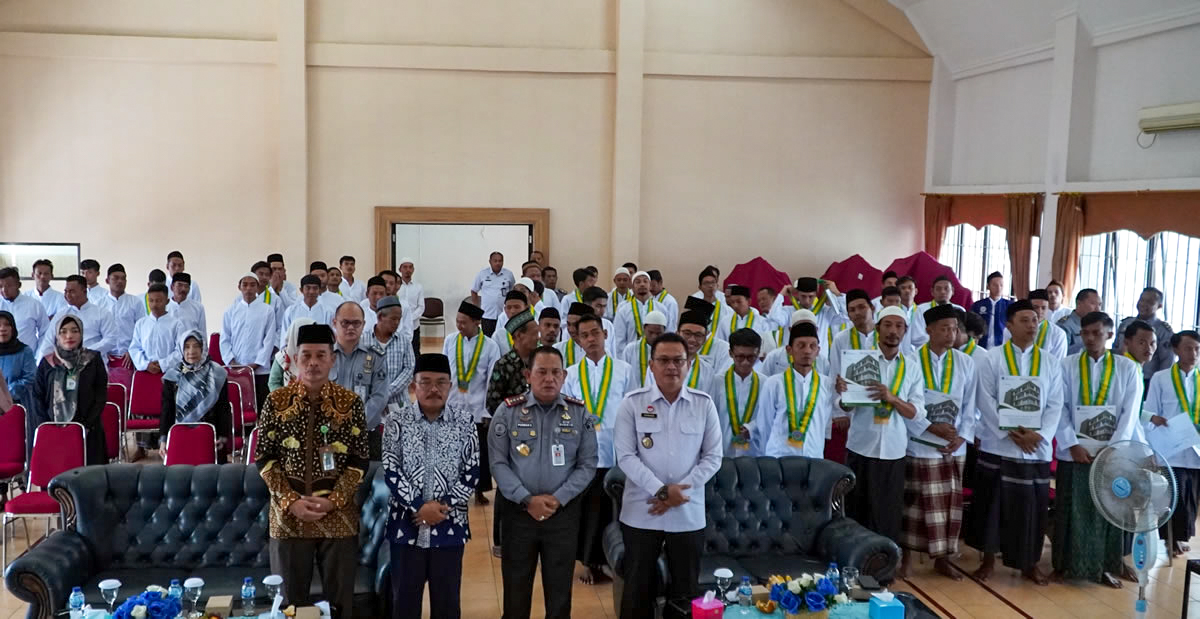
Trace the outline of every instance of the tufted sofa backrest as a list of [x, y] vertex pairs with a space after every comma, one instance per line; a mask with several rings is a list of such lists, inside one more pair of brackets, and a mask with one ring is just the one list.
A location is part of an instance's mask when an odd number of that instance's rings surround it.
[[[269, 493], [254, 465], [235, 464], [169, 467], [153, 465], [111, 464], [74, 469], [55, 478], [49, 486], [62, 503], [64, 493], [75, 508], [75, 529], [92, 544], [101, 569], [136, 568], [158, 568], [269, 567]], [[387, 488], [374, 465], [356, 497], [363, 507], [360, 564], [372, 565], [386, 518]]]
[[854, 477], [847, 467], [827, 460], [798, 457], [772, 458], [725, 458], [721, 467], [705, 489], [707, 519], [705, 533], [705, 552], [742, 556], [765, 554], [794, 554], [811, 552], [820, 531], [834, 516], [833, 493], [841, 480]]

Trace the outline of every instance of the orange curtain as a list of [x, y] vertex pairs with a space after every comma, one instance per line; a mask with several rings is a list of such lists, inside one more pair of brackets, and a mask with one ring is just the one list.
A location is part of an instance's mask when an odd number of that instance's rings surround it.
[[1145, 239], [1163, 231], [1171, 231], [1191, 236], [1200, 236], [1200, 217], [1195, 216], [1200, 210], [1200, 191], [1145, 191], [1147, 192], [1088, 193], [1082, 209], [1085, 214], [1081, 235], [1085, 236], [1129, 229]]
[[1038, 194], [1013, 194], [1005, 197], [1006, 203], [1006, 215], [1007, 243], [1012, 270], [1012, 290], [1014, 295], [1020, 298], [1027, 296], [1029, 290], [1032, 237], [1038, 234], [1039, 230], [1042, 196]]
[[1075, 294], [1074, 288], [1078, 267], [1079, 247], [1084, 229], [1084, 198], [1082, 194], [1074, 194], [1062, 193], [1058, 197], [1053, 257], [1051, 270], [1053, 276], [1063, 283], [1065, 295]]
[[950, 224], [953, 197], [940, 195], [925, 195], [925, 252], [937, 259], [939, 255], [944, 239], [946, 230]]

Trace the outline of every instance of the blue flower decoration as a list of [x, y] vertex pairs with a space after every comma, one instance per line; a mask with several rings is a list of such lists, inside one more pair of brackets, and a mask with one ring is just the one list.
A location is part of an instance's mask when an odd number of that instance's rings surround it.
[[816, 592], [810, 592], [805, 594], [805, 604], [810, 612], [819, 612], [826, 609], [826, 601], [824, 596]]
[[128, 598], [121, 605], [114, 613], [114, 619], [132, 619], [132, 611], [138, 606], [146, 606], [146, 619], [174, 619], [182, 610], [181, 601], [174, 598], [166, 597], [160, 593], [144, 592], [142, 594]]
[[778, 603], [779, 607], [787, 613], [791, 614], [795, 614], [799, 612], [801, 608], [801, 601], [799, 597], [789, 591], [785, 591]]
[[826, 597], [836, 595], [838, 590], [834, 583], [830, 579], [826, 578], [819, 582], [816, 588], [816, 592]]
[[771, 601], [780, 602], [784, 594], [790, 594], [785, 583], [777, 583], [771, 587], [769, 594], [769, 598]]

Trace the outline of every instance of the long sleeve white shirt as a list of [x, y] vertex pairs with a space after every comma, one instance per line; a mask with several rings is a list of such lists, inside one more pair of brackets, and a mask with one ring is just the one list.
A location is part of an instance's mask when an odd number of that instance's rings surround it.
[[[202, 304], [202, 295], [199, 287], [194, 278], [192, 278], [189, 290], [188, 299], [200, 304]], [[173, 275], [168, 275], [167, 286], [169, 291], [173, 282]]]
[[318, 298], [318, 303], [322, 303], [328, 307], [331, 313], [336, 313], [337, 308], [343, 303], [352, 300], [345, 297], [339, 292], [332, 292], [325, 289]]
[[806, 430], [802, 448], [789, 443], [790, 423], [784, 373], [770, 377], [765, 406], [758, 419], [752, 424], [751, 431], [752, 438], [762, 451], [762, 455], [770, 457], [799, 456], [821, 459], [824, 455], [827, 427], [832, 416], [836, 401], [835, 378], [810, 370], [807, 375], [802, 375], [793, 368], [788, 368], [795, 380], [794, 405], [798, 417], [802, 418], [815, 377], [820, 376], [813, 415]]
[[[1000, 377], [1009, 375], [1002, 345], [988, 350], [983, 363], [978, 364], [979, 388], [977, 395], [979, 418], [975, 433], [980, 442], [980, 449], [986, 453], [1019, 460], [1049, 462], [1053, 457], [1052, 442], [1057, 432], [1063, 405], [1062, 367], [1060, 362], [1048, 356], [1043, 352], [1041, 362], [1041, 383], [1042, 427], [1037, 432], [1043, 437], [1034, 454], [1026, 454], [1009, 438], [1008, 431], [1000, 429], [998, 407]], [[1031, 345], [1023, 350], [1014, 345], [1014, 355], [1021, 376], [1029, 376], [1033, 350], [1037, 347]]]
[[417, 332], [420, 326], [420, 319], [425, 311], [425, 297], [423, 286], [415, 281], [407, 283], [401, 282], [397, 295], [403, 306], [402, 321], [407, 325], [407, 329], [411, 332]]
[[[446, 336], [443, 346], [443, 353], [450, 361], [452, 384], [448, 403], [455, 404], [471, 412], [476, 423], [481, 423], [484, 418], [491, 417], [486, 407], [486, 396], [493, 365], [500, 359], [501, 355], [494, 341], [481, 333], [469, 338], [464, 338], [456, 332]], [[466, 393], [460, 391], [458, 384], [459, 374], [456, 346], [458, 340], [462, 338], [462, 364], [464, 373], [470, 372], [475, 348], [480, 337], [483, 342], [474, 371], [471, 375]]]
[[167, 311], [183, 324], [186, 330], [196, 330], [206, 334], [208, 333], [205, 311], [203, 305], [189, 297], [181, 304], [173, 300], [168, 303]]
[[160, 367], [165, 370], [170, 365], [169, 360], [177, 354], [178, 339], [185, 330], [184, 325], [169, 312], [160, 317], [150, 315], [141, 317], [134, 326], [129, 352], [134, 367], [140, 371], [145, 371], [151, 362], [159, 362]]
[[[299, 318], [310, 318], [318, 324], [331, 325], [334, 312], [326, 305], [319, 302], [310, 307], [302, 299], [297, 303], [289, 306], [285, 312], [279, 330], [277, 347], [281, 349], [286, 348], [288, 332], [292, 324]], [[364, 326], [363, 333], [369, 333], [369, 329], [374, 327], [373, 323], [370, 327]]]
[[761, 315], [757, 309], [751, 307], [745, 317], [739, 316], [734, 311], [730, 310], [717, 327], [717, 337], [728, 342], [729, 338], [733, 332], [743, 328], [750, 328], [760, 335], [763, 341], [762, 347], [766, 347], [768, 339], [772, 337], [769, 320]]
[[[1174, 417], [1188, 414], [1180, 401], [1174, 388], [1172, 376], [1172, 365], [1158, 372], [1151, 378], [1142, 416], [1146, 421], [1143, 425], [1143, 432], [1150, 432], [1155, 427], [1149, 421], [1150, 417], [1155, 415], [1160, 416], [1172, 422]], [[1182, 450], [1166, 460], [1171, 466], [1177, 468], [1200, 469], [1200, 445]], [[1182, 383], [1188, 403], [1192, 403], [1198, 397], [1195, 386], [1196, 373], [1198, 369], [1194, 367], [1191, 371], [1182, 374]]]
[[643, 338], [639, 338], [627, 344], [623, 350], [621, 358], [631, 367], [631, 372], [635, 379], [631, 388], [639, 388], [645, 385], [646, 379], [650, 371], [650, 347]]
[[[840, 375], [842, 364], [842, 354], [849, 349], [873, 350], [878, 349], [877, 332], [873, 331], [865, 334], [852, 326], [836, 333], [830, 343], [828, 358], [829, 373], [835, 377]], [[831, 410], [831, 419], [850, 415], [839, 406]], [[858, 340], [859, 348], [854, 347], [853, 333], [858, 333]], [[832, 432], [831, 425], [826, 431]]]
[[[613, 429], [618, 410], [627, 393], [635, 388], [636, 383], [634, 374], [630, 366], [623, 361], [606, 355], [598, 361], [593, 361], [586, 357], [568, 369], [562, 392], [564, 394], [587, 402], [589, 397], [598, 405], [600, 401], [604, 363], [605, 359], [612, 359], [612, 373], [603, 420], [592, 414], [597, 440], [597, 468], [611, 468], [615, 462], [615, 454], [613, 438]], [[581, 377], [582, 368], [586, 364], [591, 391], [590, 395], [585, 398]]]
[[40, 339], [49, 327], [48, 317], [44, 306], [36, 298], [23, 294], [18, 294], [14, 299], [9, 300], [0, 295], [0, 310], [7, 311], [13, 314], [16, 324], [19, 340], [31, 348], [37, 350]]
[[358, 278], [351, 284], [343, 277], [339, 285], [339, 291], [346, 300], [359, 301], [365, 299], [366, 289], [365, 283], [362, 278]]
[[[82, 320], [84, 328], [84, 337], [83, 346], [99, 353], [103, 356], [109, 354], [115, 345], [117, 335], [111, 312], [89, 301], [78, 308], [70, 305], [65, 305], [58, 315], [76, 315]], [[52, 327], [47, 328], [37, 355], [39, 360], [49, 354], [54, 350], [56, 336]]]
[[[749, 428], [751, 423], [768, 407], [766, 403], [768, 377], [754, 370], [745, 377], [738, 376], [731, 363], [727, 368], [716, 373], [714, 377], [714, 404], [716, 405], [721, 426], [723, 452], [726, 457], [765, 455], [758, 447], [757, 443], [753, 441], [741, 449], [736, 449], [732, 442], [734, 437], [729, 404], [729, 380], [734, 385], [732, 390], [739, 422]], [[750, 397], [756, 376], [758, 381], [758, 390], [752, 407], [748, 412], [746, 408], [751, 406]]]
[[[1128, 440], [1145, 442], [1140, 416], [1144, 386], [1138, 365], [1128, 358], [1106, 351], [1113, 359], [1113, 372], [1106, 403], [1117, 416], [1116, 426], [1108, 444]], [[1069, 449], [1078, 444], [1076, 411], [1079, 406], [1083, 406], [1081, 373], [1079, 365], [1080, 355], [1085, 356], [1090, 369], [1092, 397], [1097, 396], [1101, 385], [1106, 354], [1098, 360], [1091, 359], [1085, 350], [1069, 356], [1061, 362], [1063, 397], [1063, 408], [1056, 437], [1057, 441], [1056, 458], [1061, 461], [1074, 461]]]
[[87, 294], [89, 302], [98, 304], [101, 304], [101, 300], [108, 296], [109, 296], [109, 289], [101, 284], [97, 284], [96, 286], [87, 288]]
[[[643, 334], [639, 332], [639, 319], [643, 322], [649, 312], [656, 310], [662, 311], [662, 305], [651, 296], [644, 302], [638, 300], [635, 296], [631, 296], [628, 302], [622, 303], [613, 320], [613, 330], [609, 332], [609, 338], [613, 343], [614, 350], [623, 352], [627, 345], [637, 339], [641, 338]], [[639, 313], [635, 317], [634, 310], [635, 304]]]
[[660, 310], [667, 316], [667, 321], [666, 332], [674, 332], [678, 329], [679, 310], [679, 306], [677, 301], [674, 296], [670, 294], [665, 289], [655, 296], [656, 304], [661, 305]]
[[[929, 339], [926, 323], [924, 319], [924, 313], [936, 304], [934, 301], [918, 304], [910, 315], [909, 328], [909, 341], [914, 350], [926, 343]], [[954, 303], [950, 303], [956, 310], [965, 311], [962, 307]]]
[[[764, 359], [760, 368], [761, 372], [768, 376], [773, 376], [781, 374], [785, 371], [793, 366], [793, 361], [790, 357], [786, 346], [776, 348], [768, 353]], [[830, 376], [836, 376], [837, 372], [829, 372], [830, 365], [825, 355], [819, 355], [814, 365], [817, 372], [823, 375]]]
[[896, 410], [892, 410], [885, 423], [875, 423], [875, 407], [857, 406], [851, 409], [851, 421], [847, 441], [847, 449], [861, 456], [885, 460], [896, 460], [906, 456], [909, 432], [919, 433], [925, 431], [930, 423], [926, 420], [923, 385], [919, 361], [912, 356], [898, 351], [891, 360], [881, 357], [880, 370], [883, 384], [890, 386], [899, 369], [901, 357], [905, 364], [904, 374], [897, 397], [915, 407], [916, 413], [913, 419], [906, 419]]
[[[957, 456], [965, 455], [968, 444], [973, 444], [975, 437], [975, 429], [978, 419], [976, 400], [978, 389], [978, 382], [974, 360], [967, 354], [951, 348], [939, 356], [930, 350], [930, 373], [936, 386], [942, 388], [943, 373], [948, 356], [953, 355], [953, 372], [948, 394], [938, 391], [943, 397], [948, 397], [958, 403], [959, 411], [952, 424], [964, 442], [952, 455]], [[925, 429], [915, 433], [911, 431], [907, 455], [911, 457], [932, 459], [943, 458], [942, 453], [936, 448], [920, 441], [937, 441], [928, 431], [927, 427], [935, 422], [945, 422], [937, 412], [936, 405], [931, 405], [931, 393], [924, 381], [926, 380], [920, 361], [920, 349], [915, 356], [924, 391], [926, 418]], [[935, 411], [934, 416], [930, 418], [930, 410]]]
[[97, 305], [106, 309], [111, 313], [115, 329], [114, 342], [111, 352], [114, 356], [124, 355], [128, 352], [132, 341], [134, 328], [138, 320], [144, 316], [144, 303], [142, 298], [127, 293], [117, 297], [109, 293], [104, 295]]
[[43, 293], [39, 293], [35, 288], [31, 288], [21, 293], [40, 302], [43, 306], [48, 318], [53, 319], [56, 314], [67, 306], [63, 293], [50, 287]]
[[228, 308], [223, 316], [220, 340], [220, 350], [222, 358], [226, 365], [247, 365], [258, 364], [254, 374], [269, 374], [276, 341], [275, 315], [269, 305], [255, 301], [248, 304], [240, 298]]
[[[630, 527], [671, 532], [699, 531], [706, 526], [705, 485], [722, 465], [721, 431], [716, 409], [710, 397], [705, 393], [684, 387], [674, 402], [668, 402], [655, 385], [628, 393], [619, 410], [615, 421], [614, 436], [617, 464], [627, 477], [619, 520]], [[671, 484], [691, 485], [684, 493], [691, 500], [660, 515], [649, 515], [647, 502], [662, 486]]]
[[[1035, 343], [1042, 340], [1042, 333], [1045, 333], [1044, 343], [1042, 347], [1044, 353], [1057, 362], [1066, 358], [1068, 354], [1068, 340], [1064, 330], [1047, 321], [1043, 321], [1039, 324], [1038, 333], [1035, 337]], [[1006, 327], [1002, 336], [1005, 342], [1011, 340], [1011, 333]]]

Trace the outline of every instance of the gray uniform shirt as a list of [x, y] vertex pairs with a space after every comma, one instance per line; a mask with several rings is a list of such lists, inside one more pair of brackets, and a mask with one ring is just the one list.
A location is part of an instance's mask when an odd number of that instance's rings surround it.
[[360, 341], [349, 355], [338, 344], [334, 346], [334, 365], [329, 379], [339, 385], [354, 392], [363, 400], [366, 418], [366, 428], [370, 431], [378, 427], [382, 422], [382, 415], [389, 398], [388, 374], [385, 360], [378, 354], [364, 347]]
[[[552, 494], [561, 505], [565, 505], [585, 490], [594, 478], [597, 462], [597, 441], [592, 419], [581, 401], [560, 394], [548, 405], [540, 404], [528, 390], [524, 395], [506, 398], [493, 414], [488, 441], [490, 467], [501, 494], [510, 501], [521, 503], [530, 496]], [[553, 455], [556, 445], [562, 445], [563, 464], [555, 467]]]
[[[1169, 342], [1174, 334], [1172, 327], [1164, 321], [1154, 318], [1146, 322], [1154, 329], [1158, 342], [1156, 351], [1153, 357], [1142, 366], [1144, 378], [1148, 380], [1159, 371], [1170, 368], [1175, 361], [1175, 354]], [[1117, 329], [1112, 351], [1119, 352], [1123, 343], [1124, 330], [1134, 321], [1139, 319], [1135, 316], [1123, 318]]]
[[1061, 328], [1066, 334], [1068, 347], [1067, 352], [1069, 356], [1080, 352], [1083, 348], [1083, 343], [1080, 335], [1082, 327], [1081, 324], [1081, 317], [1074, 311], [1072, 311], [1057, 322], [1057, 326]]

